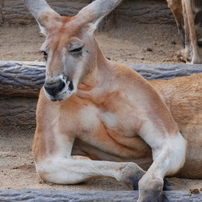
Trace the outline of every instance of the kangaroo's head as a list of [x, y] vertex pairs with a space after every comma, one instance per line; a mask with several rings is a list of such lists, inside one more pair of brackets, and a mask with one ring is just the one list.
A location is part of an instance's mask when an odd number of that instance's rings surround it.
[[75, 16], [71, 17], [62, 17], [49, 6], [45, 0], [24, 0], [25, 4], [37, 21], [41, 31], [46, 37], [45, 41], [41, 47], [41, 51], [44, 53], [44, 57], [46, 61], [46, 77], [44, 86], [45, 92], [48, 98], [53, 101], [60, 101], [65, 99], [77, 91], [78, 84], [88, 76], [92, 74], [96, 69], [98, 59], [97, 58], [98, 47], [94, 37], [94, 32], [102, 18], [115, 8], [122, 0], [97, 0], [85, 7]]

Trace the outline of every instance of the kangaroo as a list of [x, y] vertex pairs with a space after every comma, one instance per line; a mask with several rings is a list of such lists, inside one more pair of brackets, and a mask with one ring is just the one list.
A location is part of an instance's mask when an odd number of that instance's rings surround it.
[[[70, 17], [62, 17], [51, 8], [45, 0], [24, 0], [25, 4], [36, 19], [42, 32], [47, 37], [41, 48], [46, 62], [46, 76], [44, 85], [40, 92], [37, 108], [36, 117], [37, 125], [32, 146], [37, 173], [44, 181], [61, 184], [74, 184], [82, 182], [91, 178], [104, 176], [111, 177], [140, 191], [138, 201], [168, 201], [162, 188], [167, 186], [164, 176], [174, 176], [202, 178], [202, 129], [201, 106], [200, 102], [201, 98], [202, 74], [165, 81], [147, 81], [135, 71], [124, 65], [110, 61], [102, 53], [94, 36], [94, 32], [102, 18], [120, 4], [122, 0], [96, 0], [80, 10], [76, 16]], [[75, 159], [71, 157], [75, 155], [87, 156], [92, 160]]]

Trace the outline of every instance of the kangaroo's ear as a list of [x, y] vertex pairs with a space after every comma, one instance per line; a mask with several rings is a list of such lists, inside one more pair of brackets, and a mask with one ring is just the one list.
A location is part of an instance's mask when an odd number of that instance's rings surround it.
[[82, 9], [77, 15], [77, 16], [80, 20], [81, 21], [89, 24], [92, 31], [95, 31], [99, 23], [102, 19], [104, 17], [117, 7], [122, 1], [123, 0], [95, 0], [90, 4]]
[[45, 0], [24, 0], [24, 2], [25, 6], [29, 9], [30, 13], [34, 16], [39, 25], [41, 32], [45, 35], [47, 35], [49, 29], [53, 26], [56, 19], [62, 17], [50, 7]]

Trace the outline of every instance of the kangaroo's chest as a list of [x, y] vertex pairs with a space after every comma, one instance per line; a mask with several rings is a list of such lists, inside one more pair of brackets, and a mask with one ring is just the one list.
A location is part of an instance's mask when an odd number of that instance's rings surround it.
[[130, 137], [134, 136], [138, 133], [141, 123], [141, 121], [139, 120], [137, 115], [135, 111], [131, 109], [130, 111], [125, 110], [121, 110], [118, 112], [113, 112], [109, 111], [103, 112], [99, 114], [99, 117], [101, 121], [105, 126], [108, 131], [113, 131], [121, 135]]
[[[72, 102], [65, 105], [61, 112], [60, 120], [58, 120], [63, 127], [63, 131], [66, 131], [67, 136], [71, 136], [75, 138], [74, 146], [72, 151], [72, 155], [86, 155], [93, 159], [111, 160], [120, 161], [134, 161], [140, 165], [147, 165], [151, 163], [151, 148], [137, 135], [138, 127], [140, 127], [140, 122], [138, 118], [137, 111], [133, 106], [125, 103], [120, 99], [113, 100], [109, 99], [99, 103], [98, 104], [88, 99], [79, 99], [75, 97]], [[136, 162], [137, 158], [139, 162]]]
[[121, 93], [117, 95], [116, 93], [104, 98], [104, 101], [98, 105], [99, 111], [99, 118], [105, 126], [107, 129], [112, 130], [117, 133], [124, 136], [128, 136], [130, 137], [135, 136], [138, 132], [141, 126], [142, 122], [143, 112], [142, 112], [137, 108], [136, 108], [134, 104], [130, 102], [127, 98], [123, 97]]

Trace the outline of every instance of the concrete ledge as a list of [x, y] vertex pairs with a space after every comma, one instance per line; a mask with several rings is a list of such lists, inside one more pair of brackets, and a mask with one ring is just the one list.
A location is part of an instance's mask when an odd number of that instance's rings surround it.
[[[0, 201], [10, 202], [17, 201], [25, 201], [32, 202], [36, 201], [45, 202], [60, 201], [83, 202], [85, 201], [92, 202], [94, 201], [99, 202], [103, 201], [108, 202], [112, 202], [114, 201], [119, 202], [123, 202], [136, 201], [138, 197], [138, 191], [94, 191], [90, 190], [76, 191], [67, 191], [45, 190], [0, 190]], [[202, 193], [190, 195], [187, 191], [166, 191], [165, 194], [171, 202], [198, 202], [202, 200]]]

